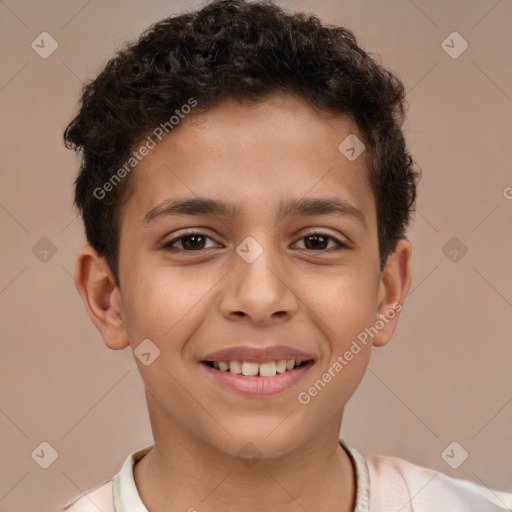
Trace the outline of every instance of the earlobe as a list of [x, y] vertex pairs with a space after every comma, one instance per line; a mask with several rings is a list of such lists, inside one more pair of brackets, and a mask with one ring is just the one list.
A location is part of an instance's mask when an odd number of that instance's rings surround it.
[[75, 273], [75, 285], [82, 299], [89, 317], [101, 334], [106, 345], [113, 350], [126, 348], [130, 343], [125, 326], [119, 291], [115, 285], [113, 277], [104, 258], [100, 256], [90, 245], [86, 245], [78, 252]]
[[404, 301], [410, 286], [411, 280], [410, 262], [412, 253], [412, 243], [407, 239], [400, 239], [397, 243], [395, 251], [389, 256], [385, 266], [381, 274], [377, 299], [376, 318], [375, 326], [378, 332], [373, 339], [373, 345], [378, 347], [383, 346], [388, 343], [392, 336], [397, 324], [399, 315]]

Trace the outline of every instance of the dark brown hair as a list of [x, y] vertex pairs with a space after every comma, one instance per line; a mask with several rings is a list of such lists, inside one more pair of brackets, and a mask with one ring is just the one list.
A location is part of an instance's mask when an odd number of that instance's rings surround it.
[[[286, 12], [271, 1], [215, 0], [197, 10], [166, 18], [154, 24], [133, 43], [125, 45], [96, 78], [84, 83], [79, 112], [64, 131], [65, 147], [82, 153], [81, 167], [75, 183], [75, 204], [83, 217], [88, 243], [106, 259], [118, 286], [119, 211], [131, 175], [119, 171], [129, 159], [135, 146], [163, 122], [169, 124], [170, 117], [193, 98], [202, 112], [229, 97], [259, 102], [277, 91], [297, 93], [316, 108], [335, 115], [349, 115], [354, 119], [364, 138], [369, 165], [368, 174], [376, 203], [379, 251], [381, 270], [400, 237], [404, 238], [416, 197], [416, 184], [420, 175], [407, 151], [401, 127], [405, 113], [405, 92], [402, 82], [360, 48], [353, 33], [345, 27], [324, 25], [315, 15]], [[97, 192], [116, 174], [124, 178], [99, 196]]]

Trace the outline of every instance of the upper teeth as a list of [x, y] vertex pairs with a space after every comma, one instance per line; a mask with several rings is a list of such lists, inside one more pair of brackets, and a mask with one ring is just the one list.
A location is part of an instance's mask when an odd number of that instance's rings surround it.
[[242, 374], [246, 376], [257, 376], [268, 377], [276, 375], [276, 373], [283, 373], [288, 370], [292, 369], [300, 364], [293, 359], [288, 360], [280, 360], [261, 363], [251, 362], [229, 361], [214, 361], [214, 367], [221, 371], [229, 371], [234, 374]]

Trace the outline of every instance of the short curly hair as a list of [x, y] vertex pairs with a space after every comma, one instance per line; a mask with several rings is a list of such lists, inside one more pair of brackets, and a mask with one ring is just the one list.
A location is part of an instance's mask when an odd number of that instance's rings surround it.
[[380, 266], [382, 270], [389, 254], [395, 250], [397, 241], [404, 237], [416, 200], [416, 184], [420, 176], [407, 149], [401, 128], [406, 111], [405, 90], [402, 82], [359, 47], [352, 31], [345, 27], [322, 24], [315, 15], [298, 12], [287, 12], [271, 1], [215, 0], [197, 9], [166, 18], [152, 25], [133, 43], [124, 46], [95, 79], [84, 82], [78, 113], [64, 131], [65, 147], [82, 153], [81, 165], [75, 184], [74, 204], [83, 217], [87, 241], [107, 262], [119, 288], [118, 259], [121, 205], [126, 198], [130, 176], [126, 176], [121, 182], [99, 198], [94, 191], [102, 187], [129, 158], [135, 146], [158, 126], [168, 121], [171, 114], [194, 98], [198, 105], [193, 112], [205, 111], [229, 98], [260, 102], [276, 91], [298, 94], [311, 105], [332, 115], [347, 115], [356, 121], [366, 147], [369, 180], [376, 202]]

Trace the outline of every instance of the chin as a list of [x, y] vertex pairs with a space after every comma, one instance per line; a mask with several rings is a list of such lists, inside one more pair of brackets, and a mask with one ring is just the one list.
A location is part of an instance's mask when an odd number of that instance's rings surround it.
[[278, 427], [276, 430], [276, 423], [272, 421], [272, 425], [266, 424], [262, 421], [258, 426], [253, 419], [253, 425], [248, 428], [233, 427], [229, 429], [230, 436], [226, 435], [221, 439], [210, 439], [206, 441], [220, 451], [232, 456], [250, 459], [265, 459], [276, 458], [285, 455], [298, 448], [306, 440], [302, 440], [297, 436], [298, 426], [285, 428]]

